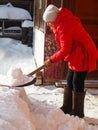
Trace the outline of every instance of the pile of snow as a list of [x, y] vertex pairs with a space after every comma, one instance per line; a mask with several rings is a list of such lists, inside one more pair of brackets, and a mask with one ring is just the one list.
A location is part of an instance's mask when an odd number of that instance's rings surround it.
[[9, 70], [9, 69], [13, 67], [14, 69], [14, 67], [18, 68], [22, 68], [21, 69], [24, 75], [25, 74], [29, 74], [27, 73], [31, 72], [36, 69], [36, 68], [33, 55], [33, 50], [32, 48], [27, 46], [28, 45], [23, 45], [21, 41], [10, 38], [0, 38], [0, 74], [3, 75], [7, 75], [7, 73]]
[[[58, 97], [58, 100], [61, 93], [62, 95], [62, 89], [56, 88], [53, 86], [50, 87], [50, 91], [49, 89], [49, 85], [48, 87], [39, 87], [33, 86], [29, 88], [27, 88], [29, 91], [27, 96], [27, 90], [25, 92], [25, 89], [23, 88], [10, 89], [6, 88], [1, 88], [0, 95], [0, 129], [5, 130], [97, 130], [98, 128], [98, 126], [89, 125], [85, 120], [77, 117], [71, 116], [67, 114], [64, 114], [59, 107], [56, 106], [54, 98]], [[51, 97], [51, 99], [46, 100], [45, 97], [46, 94], [46, 99], [48, 95], [48, 98]], [[37, 94], [36, 91], [40, 97], [39, 99], [36, 95]], [[41, 97], [42, 95], [44, 100], [40, 100], [42, 99]]]
[[0, 8], [0, 19], [20, 19], [23, 20], [21, 19], [26, 20], [27, 19], [32, 20], [32, 18], [30, 14], [26, 9], [15, 7], [10, 3], [9, 3], [5, 5], [1, 5]]
[[21, 41], [16, 40], [9, 38], [0, 38], [0, 65], [1, 63], [0, 70], [0, 84], [8, 85], [12, 86], [19, 85], [26, 83], [29, 81], [33, 80], [32, 79], [27, 77], [28, 76], [24, 76], [26, 75], [30, 72], [36, 69], [35, 64], [33, 59], [32, 48], [22, 44]]
[[8, 81], [8, 85], [13, 86], [21, 85], [22, 84], [26, 83], [30, 81], [30, 78], [24, 75], [21, 69], [19, 68], [10, 68], [7, 74], [7, 78], [10, 79]]
[[[27, 92], [30, 100], [31, 107], [30, 107], [32, 114], [35, 119], [35, 128], [39, 130], [97, 130], [98, 128], [98, 126], [89, 125], [87, 120], [86, 119], [86, 118], [81, 119], [81, 118], [76, 117], [68, 115], [69, 114], [64, 114], [62, 110], [61, 112], [60, 106], [62, 105], [63, 89], [64, 88], [57, 88], [53, 85], [49, 86], [42, 86], [44, 87], [36, 86], [32, 85], [32, 87], [26, 88], [26, 94]], [[98, 119], [97, 122], [98, 124]]]
[[0, 89], [0, 129], [3, 130], [36, 130], [34, 124], [34, 120], [32, 116], [31, 117], [31, 113], [28, 105], [28, 99], [26, 95], [24, 90], [22, 89], [18, 90], [5, 88], [1, 88], [3, 89]]
[[21, 32], [21, 28], [17, 26], [13, 26], [15, 27], [9, 27], [4, 30], [20, 30]]
[[33, 27], [34, 26], [34, 22], [29, 20], [25, 20], [22, 24], [22, 27], [26, 28]]

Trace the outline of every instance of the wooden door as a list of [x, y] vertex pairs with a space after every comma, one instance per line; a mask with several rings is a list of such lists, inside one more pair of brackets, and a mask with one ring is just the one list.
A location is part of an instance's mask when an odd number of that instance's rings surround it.
[[[80, 18], [85, 28], [88, 32], [94, 41], [97, 48], [98, 50], [98, 0], [76, 0], [74, 13]], [[89, 73], [87, 78], [90, 79], [98, 79], [98, 63], [97, 61], [97, 66], [96, 70], [90, 73]]]
[[[92, 38], [98, 50], [98, 0], [63, 0], [63, 7], [65, 7], [71, 10], [74, 14], [74, 15], [78, 16], [81, 20], [85, 28]], [[98, 81], [98, 60], [97, 62], [97, 66], [96, 70], [88, 74], [87, 80], [88, 79], [97, 79]]]

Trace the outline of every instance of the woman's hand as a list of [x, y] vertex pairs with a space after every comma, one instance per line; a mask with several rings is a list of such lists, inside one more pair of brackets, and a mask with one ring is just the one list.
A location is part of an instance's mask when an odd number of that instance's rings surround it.
[[44, 63], [45, 67], [51, 67], [49, 66], [53, 65], [53, 61], [52, 63], [50, 59], [47, 60], [45, 60]]

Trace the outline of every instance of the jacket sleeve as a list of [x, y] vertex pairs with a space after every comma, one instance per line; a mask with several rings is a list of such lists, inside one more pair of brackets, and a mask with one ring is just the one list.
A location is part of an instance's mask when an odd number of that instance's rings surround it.
[[69, 56], [70, 52], [71, 52], [72, 44], [72, 32], [69, 28], [69, 30], [62, 27], [58, 27], [60, 28], [57, 28], [57, 33], [56, 37], [59, 39], [60, 47], [59, 51], [58, 51], [51, 56], [50, 59], [52, 62], [59, 62], [59, 61], [64, 59]]

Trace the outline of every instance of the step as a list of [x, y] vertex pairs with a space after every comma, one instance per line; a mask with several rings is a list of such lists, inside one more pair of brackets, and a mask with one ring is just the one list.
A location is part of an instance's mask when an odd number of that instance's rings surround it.
[[[85, 80], [85, 88], [98, 89], [98, 80]], [[67, 81], [65, 80], [61, 80], [56, 82], [55, 83], [56, 87], [63, 87], [67, 85]]]

